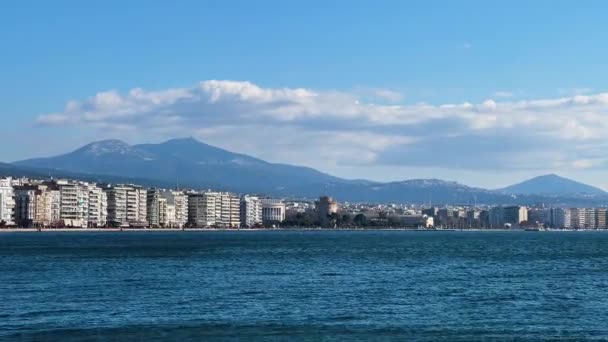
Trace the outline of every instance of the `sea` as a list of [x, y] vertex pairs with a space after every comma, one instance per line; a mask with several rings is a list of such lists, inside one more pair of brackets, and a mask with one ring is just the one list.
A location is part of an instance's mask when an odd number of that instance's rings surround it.
[[608, 340], [608, 233], [573, 232], [343, 231], [294, 231], [140, 232], [58, 232], [0, 233], [0, 340], [15, 341], [412, 341], [467, 341]]

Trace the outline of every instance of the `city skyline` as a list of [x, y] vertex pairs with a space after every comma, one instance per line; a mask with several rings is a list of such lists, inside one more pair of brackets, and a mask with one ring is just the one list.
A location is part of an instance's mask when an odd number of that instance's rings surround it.
[[0, 117], [3, 121], [5, 139], [21, 143], [0, 145], [0, 161], [7, 162], [68, 152], [92, 140], [115, 138], [131, 143], [159, 142], [174, 137], [193, 136], [207, 143], [270, 161], [309, 166], [340, 177], [386, 181], [420, 178], [438, 178], [486, 188], [497, 188], [542, 174], [556, 173], [608, 190], [603, 134], [607, 127], [608, 96], [603, 82], [608, 72], [602, 68], [608, 49], [599, 42], [607, 30], [603, 15], [608, 5], [594, 0], [582, 6], [566, 2], [505, 4], [486, 7], [478, 1], [444, 4], [386, 2], [387, 6], [371, 8], [358, 2], [317, 3], [304, 6], [271, 1], [256, 5], [238, 1], [217, 3], [182, 2], [176, 5], [111, 2], [100, 5], [3, 4], [0, 16], [0, 33], [7, 51], [0, 58]]

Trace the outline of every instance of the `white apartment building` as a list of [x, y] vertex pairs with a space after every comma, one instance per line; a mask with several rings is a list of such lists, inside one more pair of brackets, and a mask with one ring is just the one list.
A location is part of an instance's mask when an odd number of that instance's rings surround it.
[[125, 227], [132, 226], [136, 226], [143, 227], [148, 225], [147, 218], [147, 190], [140, 186], [119, 184], [118, 185], [106, 186], [104, 190], [106, 194], [107, 208], [107, 224], [113, 226]]
[[184, 193], [179, 191], [174, 191], [166, 190], [160, 192], [161, 198], [165, 200], [164, 226], [167, 227], [179, 228], [184, 227], [188, 220], [188, 197]]
[[138, 186], [131, 185], [127, 187], [126, 210], [126, 217], [127, 221], [130, 225], [139, 226], [148, 226], [147, 217], [147, 190], [143, 188]]
[[91, 227], [103, 227], [106, 225], [107, 217], [107, 196], [105, 192], [101, 188], [94, 184], [90, 184], [89, 188], [88, 225]]
[[0, 222], [2, 222], [6, 225], [14, 225], [14, 211], [15, 207], [14, 194], [11, 178], [4, 178], [0, 180]]
[[262, 201], [258, 197], [252, 196], [243, 196], [241, 199], [241, 203], [240, 212], [241, 216], [240, 220], [242, 225], [245, 227], [254, 227], [255, 225], [262, 224]]
[[63, 223], [63, 225], [70, 227], [88, 227], [88, 217], [89, 207], [88, 203], [89, 197], [89, 184], [82, 182], [73, 182], [65, 180], [57, 180], [55, 183], [59, 190], [60, 196], [60, 219]]
[[205, 193], [189, 194], [188, 199], [188, 217], [190, 224], [200, 227], [210, 227], [233, 228], [240, 227], [240, 202], [239, 197], [231, 193], [213, 192], [203, 192]]

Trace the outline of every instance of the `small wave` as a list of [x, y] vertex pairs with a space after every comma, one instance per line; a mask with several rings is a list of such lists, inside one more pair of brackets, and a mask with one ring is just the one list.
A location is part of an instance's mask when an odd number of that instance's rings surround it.
[[81, 312], [79, 310], [69, 309], [59, 309], [57, 310], [47, 310], [33, 311], [21, 313], [19, 313], [15, 316], [22, 318], [30, 318], [42, 316], [53, 315], [71, 313]]
[[330, 272], [326, 272], [328, 273], [321, 273], [320, 276], [325, 277], [331, 277], [342, 276], [345, 274]]

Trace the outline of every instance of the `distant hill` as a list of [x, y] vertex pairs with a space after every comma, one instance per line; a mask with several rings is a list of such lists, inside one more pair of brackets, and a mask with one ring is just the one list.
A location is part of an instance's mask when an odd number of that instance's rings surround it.
[[585, 195], [606, 196], [608, 193], [601, 189], [553, 174], [539, 176], [501, 189], [499, 190], [503, 192], [513, 194], [531, 194], [559, 196], [578, 195]]
[[[45, 176], [50, 173], [56, 177], [68, 177], [96, 181], [117, 182], [126, 181], [151, 186], [173, 187], [177, 186], [201, 189], [213, 189], [284, 197], [307, 198], [311, 199], [323, 194], [330, 194], [340, 201], [392, 203], [460, 204], [464, 205], [481, 204], [538, 204], [592, 205], [608, 198], [607, 194], [598, 189], [591, 197], [579, 195], [595, 188], [587, 186], [586, 191], [571, 191], [566, 197], [554, 196], [555, 192], [544, 192], [552, 187], [560, 190], [567, 182], [547, 182], [546, 186], [529, 189], [524, 185], [518, 189], [510, 187], [497, 191], [471, 187], [454, 182], [432, 179], [418, 179], [386, 183], [363, 180], [346, 180], [306, 167], [267, 162], [247, 155], [232, 152], [203, 143], [192, 138], [170, 140], [159, 144], [130, 145], [118, 140], [106, 140], [91, 143], [72, 152], [54, 157], [31, 159], [9, 164], [0, 164], [0, 175], [5, 167], [13, 175]], [[544, 194], [538, 193], [539, 188]]]
[[265, 191], [271, 193], [304, 188], [312, 184], [349, 182], [306, 167], [270, 163], [245, 155], [231, 152], [208, 145], [191, 138], [175, 139], [158, 144], [129, 145], [119, 140], [105, 140], [89, 144], [72, 152], [54, 157], [31, 159], [13, 163], [17, 167], [31, 167], [60, 170], [91, 174], [111, 175], [155, 180], [201, 188], [213, 188], [246, 192], [258, 192]]

